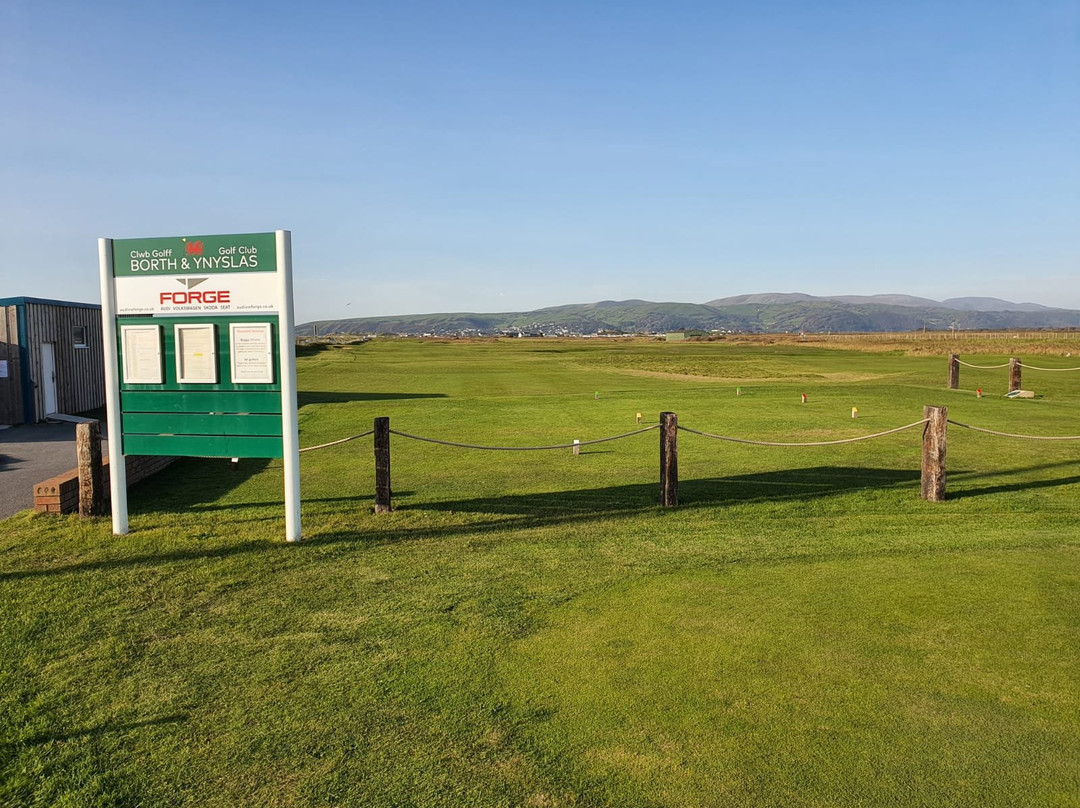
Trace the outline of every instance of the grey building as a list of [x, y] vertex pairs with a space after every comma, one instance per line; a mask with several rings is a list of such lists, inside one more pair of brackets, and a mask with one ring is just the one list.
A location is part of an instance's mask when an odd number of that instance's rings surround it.
[[100, 305], [24, 297], [0, 298], [0, 424], [35, 423], [54, 413], [75, 414], [102, 407], [105, 402], [104, 364]]

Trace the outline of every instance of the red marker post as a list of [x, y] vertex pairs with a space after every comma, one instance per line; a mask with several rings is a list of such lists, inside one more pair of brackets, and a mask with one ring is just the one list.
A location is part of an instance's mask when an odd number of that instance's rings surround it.
[[803, 393], [801, 395], [801, 402], [804, 404], [808, 403], [807, 402], [807, 394]]

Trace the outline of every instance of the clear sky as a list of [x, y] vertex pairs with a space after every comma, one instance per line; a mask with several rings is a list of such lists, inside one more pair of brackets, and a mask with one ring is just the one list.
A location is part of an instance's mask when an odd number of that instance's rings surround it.
[[96, 238], [293, 230], [297, 320], [440, 311], [510, 311], [625, 297], [696, 302], [755, 291], [839, 294], [908, 293], [936, 299], [974, 294], [1080, 308], [1080, 0], [847, 2], [485, 2], [149, 2], [0, 0], [0, 294], [98, 301]]

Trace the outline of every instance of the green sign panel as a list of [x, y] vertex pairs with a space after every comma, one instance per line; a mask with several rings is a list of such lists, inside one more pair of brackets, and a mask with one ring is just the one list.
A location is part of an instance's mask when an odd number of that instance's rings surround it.
[[250, 272], [277, 272], [275, 233], [260, 233], [255, 234], [196, 236], [134, 239], [118, 239], [113, 241], [113, 273], [115, 277], [150, 277], [160, 275], [181, 275]]
[[[244, 378], [250, 367], [238, 360], [265, 350], [252, 351], [251, 339], [243, 340], [243, 329], [258, 333], [263, 325], [269, 349], [276, 343], [276, 333], [280, 325], [277, 316], [172, 318], [156, 317], [121, 317], [118, 323], [118, 346], [123, 451], [129, 455], [221, 456], [236, 457], [282, 457], [281, 365], [276, 350], [265, 356], [267, 382], [252, 382]], [[199, 381], [185, 382], [185, 359], [202, 365]], [[194, 329], [205, 342], [184, 343], [184, 329]]]

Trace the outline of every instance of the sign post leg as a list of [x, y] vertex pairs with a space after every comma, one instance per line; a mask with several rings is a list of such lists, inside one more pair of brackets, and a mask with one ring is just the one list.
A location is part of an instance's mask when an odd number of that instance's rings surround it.
[[286, 537], [287, 542], [297, 542], [301, 541], [298, 418], [296, 366], [295, 360], [294, 313], [292, 294], [291, 231], [279, 230], [275, 232], [281, 307], [279, 318], [279, 351], [281, 371], [281, 396]]
[[122, 432], [117, 345], [116, 308], [113, 282], [113, 258], [112, 239], [98, 238], [102, 314], [102, 324], [108, 439], [110, 493], [113, 535], [123, 535], [128, 533], [128, 518], [126, 464], [122, 449]]

